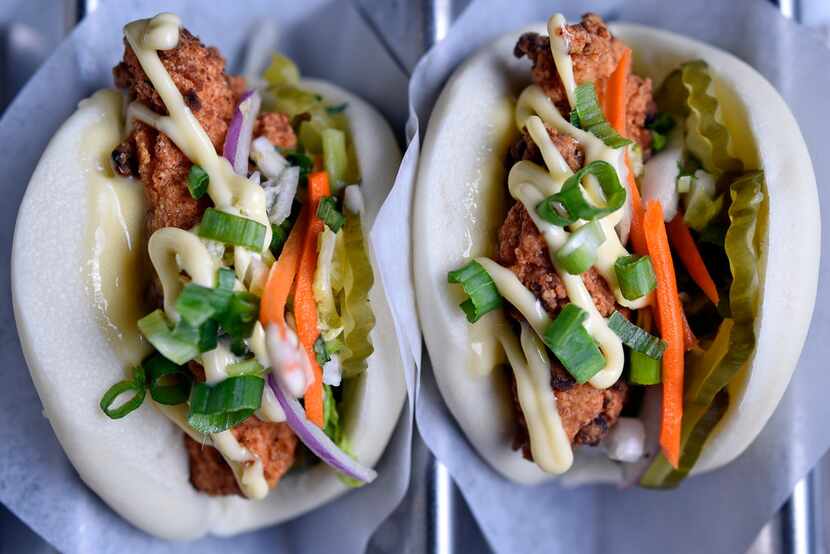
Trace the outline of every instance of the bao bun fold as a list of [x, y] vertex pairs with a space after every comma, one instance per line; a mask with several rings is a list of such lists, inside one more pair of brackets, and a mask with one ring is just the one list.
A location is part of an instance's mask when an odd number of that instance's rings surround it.
[[[132, 292], [129, 272], [138, 270], [136, 258], [130, 251], [147, 247], [128, 243], [131, 229], [143, 227], [144, 212], [139, 199], [109, 173], [109, 154], [121, 139], [124, 123], [122, 96], [114, 91], [100, 91], [81, 104], [48, 145], [27, 188], [16, 225], [12, 261], [12, 288], [16, 319], [24, 353], [45, 412], [61, 444], [83, 481], [117, 512], [142, 530], [167, 539], [193, 539], [209, 534], [230, 535], [291, 519], [331, 500], [349, 490], [333, 470], [321, 463], [288, 474], [262, 502], [236, 496], [212, 497], [196, 492], [190, 483], [182, 431], [152, 406], [142, 406], [137, 412], [117, 422], [109, 420], [98, 407], [101, 394], [109, 382], [121, 378], [122, 365], [117, 350], [122, 347], [116, 334], [106, 332], [99, 304], [95, 301], [96, 283], [87, 283], [88, 247], [100, 244], [96, 235], [90, 236], [90, 221], [97, 210], [107, 210], [123, 234], [114, 236], [121, 255], [110, 258], [116, 266], [106, 271], [122, 272], [123, 294]], [[346, 415], [353, 454], [361, 463], [372, 466], [378, 461], [394, 429], [406, 395], [400, 359], [388, 304], [379, 279], [369, 294], [377, 323], [371, 335], [375, 349]], [[309, 80], [302, 83], [335, 104], [346, 103], [369, 206], [375, 206], [394, 177], [401, 156], [394, 135], [380, 115], [363, 100], [330, 83]], [[364, 212], [364, 225], [367, 229], [376, 214]], [[91, 182], [98, 177], [101, 189], [94, 195]], [[141, 198], [141, 184], [131, 183]], [[120, 204], [124, 209], [115, 213], [110, 210]]]
[[[510, 448], [515, 422], [511, 413], [511, 388], [505, 372], [489, 371], [500, 350], [489, 318], [470, 325], [457, 305], [463, 299], [457, 287], [447, 285], [447, 274], [472, 258], [491, 255], [496, 235], [507, 210], [504, 161], [511, 141], [518, 134], [514, 118], [515, 99], [530, 82], [528, 63], [514, 58], [513, 45], [524, 30], [548, 34], [545, 24], [508, 34], [478, 52], [455, 71], [435, 105], [426, 132], [418, 178], [414, 221], [415, 277], [419, 314], [437, 383], [449, 408], [475, 449], [494, 469], [513, 481], [533, 484], [553, 477]], [[757, 71], [728, 53], [679, 35], [632, 24], [611, 24], [611, 32], [633, 50], [633, 71], [659, 85], [672, 70], [689, 60], [704, 60], [710, 68], [724, 119], [732, 137], [732, 153], [748, 167], [764, 169], [769, 209], [760, 247], [761, 300], [755, 324], [756, 349], [748, 365], [728, 387], [731, 399], [728, 411], [706, 445], [692, 473], [701, 473], [725, 465], [741, 454], [758, 435], [780, 401], [798, 361], [813, 310], [818, 277], [820, 224], [815, 179], [806, 146], [794, 117], [779, 94]], [[569, 483], [627, 482], [620, 466], [586, 448], [575, 449], [573, 466], [562, 478]]]

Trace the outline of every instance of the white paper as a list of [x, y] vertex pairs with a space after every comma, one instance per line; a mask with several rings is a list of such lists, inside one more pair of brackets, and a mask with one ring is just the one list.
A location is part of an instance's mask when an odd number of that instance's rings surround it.
[[[16, 213], [28, 180], [50, 136], [76, 108], [77, 102], [99, 88], [112, 87], [111, 68], [122, 57], [122, 26], [131, 20], [165, 11], [178, 13], [189, 30], [224, 53], [232, 72], [241, 70], [241, 56], [254, 28], [265, 18], [274, 19], [279, 30], [278, 49], [295, 60], [304, 75], [331, 81], [370, 101], [399, 132], [407, 116], [406, 79], [350, 3], [319, 0], [287, 3], [262, 0], [239, 2], [191, 2], [179, 1], [105, 2], [73, 32], [23, 90], [0, 122], [0, 141], [4, 146], [2, 167], [4, 195], [0, 208], [0, 258], [9, 260]], [[0, 501], [57, 549], [68, 552], [181, 552], [363, 551], [374, 530], [399, 503], [408, 485], [412, 428], [412, 401], [404, 413], [378, 468], [378, 480], [290, 523], [229, 539], [209, 538], [191, 543], [167, 543], [152, 538], [123, 521], [83, 485], [64, 455], [45, 417], [23, 360], [13, 318], [8, 270], [0, 274], [0, 286], [6, 291], [0, 304], [0, 447]], [[394, 268], [399, 261], [400, 248], [389, 248], [399, 224], [379, 216], [372, 231], [380, 266]], [[410, 352], [404, 356], [408, 383], [414, 383], [414, 359]]]
[[[827, 251], [830, 242], [826, 225], [823, 237], [825, 256], [820, 271], [819, 291], [812, 326], [797, 371], [778, 409], [759, 437], [742, 456], [722, 470], [687, 480], [677, 491], [663, 492], [595, 486], [566, 491], [554, 483], [530, 488], [505, 481], [473, 451], [444, 405], [425, 355], [416, 408], [416, 422], [428, 446], [449, 469], [491, 545], [499, 552], [606, 552], [625, 553], [744, 552], [760, 530], [789, 495], [795, 483], [809, 471], [830, 445], [828, 389], [830, 376], [825, 367], [830, 354], [827, 338], [830, 327], [830, 278]], [[830, 178], [830, 160], [824, 151], [830, 112], [825, 96], [830, 84], [830, 54], [817, 35], [786, 20], [765, 0], [661, 1], [630, 2], [612, 1], [587, 3], [576, 1], [542, 2], [480, 1], [473, 4], [450, 31], [448, 37], [419, 62], [410, 84], [410, 98], [423, 132], [435, 99], [454, 68], [474, 51], [503, 34], [545, 19], [557, 10], [573, 21], [590, 8], [609, 19], [639, 22], [697, 38], [731, 52], [754, 66], [776, 87], [793, 110], [811, 152], [819, 186]], [[830, 193], [820, 189], [820, 201], [827, 214]]]

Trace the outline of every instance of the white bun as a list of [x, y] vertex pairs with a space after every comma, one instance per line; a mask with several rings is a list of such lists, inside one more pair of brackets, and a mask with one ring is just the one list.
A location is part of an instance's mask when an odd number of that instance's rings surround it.
[[[95, 97], [83, 103], [51, 140], [33, 175], [20, 209], [15, 231], [12, 261], [12, 290], [17, 324], [25, 357], [43, 406], [60, 443], [84, 482], [117, 512], [138, 527], [154, 535], [170, 539], [194, 539], [206, 534], [229, 535], [291, 519], [327, 502], [348, 490], [328, 467], [320, 463], [309, 470], [288, 474], [265, 500], [255, 502], [238, 497], [211, 497], [198, 493], [191, 487], [182, 431], [148, 403], [121, 421], [110, 421], [97, 406], [103, 392], [123, 375], [123, 367], [102, 331], [86, 290], [85, 273], [87, 216], [89, 211], [86, 174], [96, 169], [78, 162], [84, 132], [120, 110], [112, 102]], [[377, 321], [372, 337], [375, 350], [346, 420], [354, 454], [363, 464], [376, 464], [393, 432], [406, 396], [402, 365], [388, 304], [379, 279], [369, 295]], [[367, 228], [396, 173], [401, 156], [394, 135], [382, 117], [364, 101], [338, 87], [317, 80], [304, 83], [334, 104], [346, 103], [363, 176], [362, 191], [367, 199]], [[109, 159], [102, 151], [101, 160]]]
[[[502, 375], [481, 376], [468, 362], [471, 329], [458, 305], [458, 293], [447, 285], [447, 272], [462, 265], [471, 256], [492, 254], [497, 230], [503, 219], [506, 197], [503, 164], [509, 137], [516, 134], [511, 100], [530, 82], [528, 61], [515, 59], [511, 52], [521, 31], [506, 35], [465, 62], [452, 76], [434, 107], [426, 134], [417, 182], [414, 219], [416, 286], [419, 314], [437, 383], [448, 406], [476, 450], [495, 469], [508, 478], [521, 483], [534, 483], [553, 478], [509, 448], [514, 427], [508, 388]], [[728, 127], [732, 130], [734, 152], [750, 166], [765, 170], [769, 202], [767, 238], [762, 245], [763, 300], [756, 326], [758, 345], [747, 374], [730, 386], [731, 404], [725, 419], [707, 445], [693, 472], [700, 473], [722, 466], [737, 457], [756, 437], [774, 411], [795, 369], [807, 332], [815, 300], [820, 250], [820, 225], [816, 185], [809, 154], [794, 117], [775, 89], [754, 69], [726, 52], [678, 35], [631, 24], [613, 24], [612, 32], [634, 49], [635, 71], [659, 84], [668, 73], [686, 60], [703, 59], [711, 66]], [[621, 467], [598, 455], [595, 449], [578, 448], [573, 468], [564, 477], [565, 483], [621, 482]], [[547, 34], [543, 24], [524, 29]], [[473, 330], [479, 338], [487, 329]]]

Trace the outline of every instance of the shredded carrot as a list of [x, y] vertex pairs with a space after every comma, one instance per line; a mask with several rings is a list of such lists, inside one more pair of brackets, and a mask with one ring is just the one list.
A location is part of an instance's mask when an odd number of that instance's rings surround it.
[[693, 280], [716, 306], [719, 302], [719, 296], [716, 286], [709, 273], [688, 227], [685, 223], [682, 215], [678, 214], [668, 225], [668, 237], [675, 252]]
[[661, 338], [668, 344], [663, 356], [662, 369], [663, 395], [660, 442], [664, 455], [674, 468], [678, 468], [680, 452], [681, 424], [683, 408], [684, 354], [684, 337], [682, 308], [677, 289], [676, 278], [660, 201], [652, 201], [647, 204], [643, 225], [649, 254], [651, 258], [657, 280], [656, 294]]
[[306, 350], [314, 372], [314, 381], [305, 392], [304, 401], [306, 416], [321, 429], [324, 425], [323, 414], [323, 399], [322, 370], [317, 362], [313, 347], [319, 336], [317, 307], [313, 292], [313, 280], [317, 262], [317, 252], [318, 238], [323, 229], [323, 221], [315, 216], [320, 199], [331, 194], [327, 172], [313, 172], [308, 177], [308, 203], [310, 210], [296, 281], [293, 306], [299, 340]]
[[608, 79], [605, 88], [606, 118], [613, 128], [620, 134], [625, 135], [626, 129], [626, 85], [631, 63], [631, 50], [627, 47], [623, 52], [617, 67]]
[[260, 303], [260, 321], [264, 327], [271, 323], [277, 323], [281, 329], [285, 329], [285, 311], [287, 299], [292, 288], [301, 257], [304, 234], [307, 224], [308, 209], [303, 208], [296, 222], [291, 231], [278, 260], [271, 266]]

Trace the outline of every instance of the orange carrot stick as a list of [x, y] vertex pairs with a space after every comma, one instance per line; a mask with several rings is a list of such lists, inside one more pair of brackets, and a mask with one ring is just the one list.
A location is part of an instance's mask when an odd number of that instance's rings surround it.
[[607, 110], [606, 115], [608, 121], [617, 132], [625, 136], [626, 132], [626, 85], [631, 63], [631, 50], [626, 48], [623, 52], [617, 67], [608, 79], [605, 88], [605, 104]]
[[281, 330], [285, 328], [285, 311], [287, 299], [292, 288], [301, 257], [304, 234], [307, 224], [308, 210], [304, 207], [291, 231], [278, 260], [271, 266], [260, 303], [260, 321], [264, 327], [271, 323], [277, 323]]
[[693, 280], [716, 306], [719, 302], [719, 295], [716, 287], [708, 271], [691, 234], [681, 214], [679, 214], [668, 224], [668, 237], [675, 252]]
[[659, 201], [650, 201], [647, 206], [643, 224], [649, 254], [651, 258], [657, 281], [656, 293], [661, 337], [668, 345], [663, 355], [662, 370], [663, 394], [660, 442], [664, 455], [674, 468], [678, 468], [680, 453], [681, 425], [683, 408], [684, 354], [684, 337], [682, 309], [677, 289], [676, 278], [661, 207]]
[[323, 406], [322, 370], [317, 362], [313, 347], [319, 336], [317, 307], [313, 292], [313, 280], [317, 262], [317, 252], [318, 238], [323, 229], [324, 223], [316, 215], [320, 199], [331, 194], [327, 172], [315, 172], [308, 175], [308, 204], [310, 209], [307, 230], [305, 234], [299, 268], [296, 279], [294, 298], [294, 312], [299, 340], [305, 348], [310, 360], [314, 375], [314, 381], [305, 392], [304, 401], [306, 416], [321, 429], [324, 425]]

